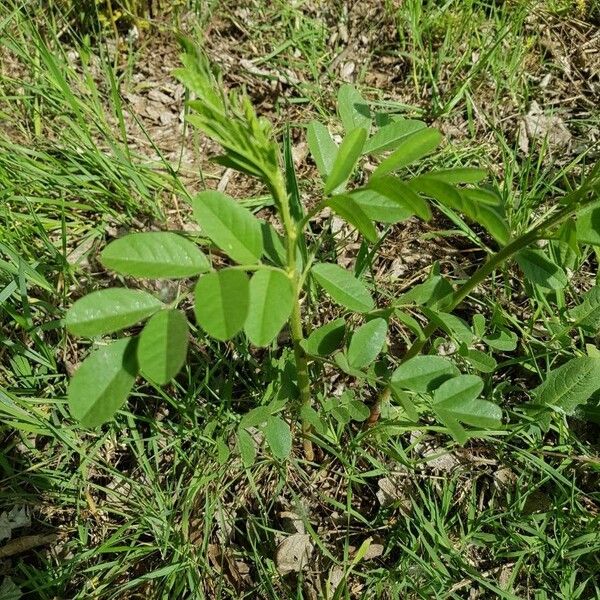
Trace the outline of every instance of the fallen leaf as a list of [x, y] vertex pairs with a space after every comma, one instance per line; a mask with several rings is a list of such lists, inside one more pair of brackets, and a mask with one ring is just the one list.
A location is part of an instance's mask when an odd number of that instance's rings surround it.
[[294, 572], [300, 572], [307, 563], [313, 551], [313, 547], [308, 534], [296, 533], [288, 537], [281, 542], [277, 548], [276, 553], [275, 560], [277, 568], [280, 574], [285, 575]]

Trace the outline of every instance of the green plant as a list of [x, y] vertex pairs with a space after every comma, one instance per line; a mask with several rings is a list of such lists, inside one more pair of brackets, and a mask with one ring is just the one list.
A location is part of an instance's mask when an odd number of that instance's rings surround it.
[[[510, 231], [494, 188], [480, 185], [487, 173], [477, 168], [407, 171], [410, 165], [428, 166], [425, 157], [435, 151], [443, 137], [423, 122], [375, 112], [352, 85], [343, 85], [338, 92], [338, 111], [345, 134], [338, 147], [326, 126], [315, 121], [307, 126], [307, 142], [323, 182], [323, 198], [312, 207], [302, 205], [287, 138], [282, 158], [269, 122], [258, 117], [244, 93], [224, 93], [205, 58], [184, 41], [183, 67], [175, 73], [191, 92], [189, 121], [224, 149], [214, 161], [260, 180], [268, 189], [279, 228], [259, 219], [234, 199], [218, 191], [205, 190], [192, 199], [193, 212], [205, 238], [227, 257], [228, 265], [215, 269], [212, 261], [195, 242], [174, 232], [132, 233], [107, 245], [100, 258], [105, 267], [123, 276], [147, 279], [184, 279], [199, 276], [194, 293], [194, 310], [197, 323], [207, 335], [225, 342], [243, 331], [252, 346], [270, 346], [287, 323], [291, 334], [296, 383], [269, 404], [254, 408], [240, 420], [237, 442], [245, 464], [253, 462], [255, 450], [251, 428], [260, 427], [275, 457], [286, 458], [292, 446], [293, 434], [281, 414], [288, 402], [297, 400], [306, 459], [314, 460], [313, 432], [327, 437], [328, 425], [312, 402], [319, 397], [323, 410], [342, 423], [354, 420], [374, 424], [392, 396], [399, 402], [401, 419], [410, 427], [417, 427], [422, 414], [432, 415], [462, 444], [473, 434], [502, 428], [502, 408], [481, 396], [486, 383], [478, 373], [493, 373], [496, 362], [481, 346], [509, 350], [517, 345], [513, 334], [499, 323], [487, 323], [482, 315], [474, 314], [471, 325], [453, 312], [467, 296], [510, 259], [515, 258], [533, 294], [552, 294], [568, 285], [566, 273], [537, 242], [550, 239], [562, 240], [576, 253], [580, 243], [600, 245], [599, 166], [593, 167], [583, 185], [569, 192], [532, 227], [521, 233]], [[110, 419], [127, 398], [138, 373], [158, 386], [168, 383], [185, 363], [189, 336], [187, 318], [179, 305], [189, 297], [185, 293], [169, 304], [140, 289], [119, 288], [96, 291], [75, 302], [66, 315], [66, 327], [75, 335], [96, 337], [120, 331], [148, 319], [140, 335], [118, 339], [93, 351], [71, 380], [68, 396], [72, 414], [86, 426], [94, 427]], [[429, 221], [432, 206], [471, 232], [464, 219], [484, 229], [478, 240], [488, 257], [466, 281], [452, 284], [434, 264], [428, 279], [382, 307], [376, 302], [371, 284], [364, 275], [375, 258], [383, 237], [373, 222], [388, 226], [414, 216]], [[542, 423], [549, 408], [570, 411], [597, 390], [586, 378], [600, 374], [600, 358], [577, 357], [551, 374], [534, 395], [538, 402], [530, 408]], [[310, 226], [326, 208], [346, 222], [363, 237], [355, 273], [324, 259], [331, 235], [325, 230], [318, 234]], [[382, 389], [371, 410], [349, 391], [335, 399], [323, 397], [314, 374], [319, 365], [333, 365], [368, 388]], [[338, 317], [305, 335], [306, 315], [319, 305], [317, 294], [319, 287], [351, 317]], [[400, 359], [385, 350], [389, 322], [398, 321], [414, 333], [414, 339]], [[455, 341], [457, 361], [422, 351], [438, 329]], [[379, 162], [361, 185], [355, 185], [357, 168], [367, 156]], [[596, 309], [595, 296], [586, 300]]]

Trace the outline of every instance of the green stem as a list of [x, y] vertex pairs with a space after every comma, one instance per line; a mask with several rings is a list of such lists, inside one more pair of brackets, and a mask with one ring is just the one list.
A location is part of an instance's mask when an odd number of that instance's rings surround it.
[[[585, 184], [565, 198], [568, 205], [504, 247], [497, 253], [489, 257], [487, 261], [464, 283], [454, 291], [449, 306], [444, 308], [447, 312], [451, 312], [490, 274], [518, 252], [534, 242], [547, 237], [548, 231], [560, 224], [583, 208], [591, 205], [581, 201], [589, 189], [589, 185], [594, 177], [590, 177]], [[405, 362], [419, 354], [422, 349], [437, 329], [438, 325], [431, 321], [424, 330], [422, 335], [412, 344], [402, 358], [401, 363]], [[391, 389], [389, 385], [384, 388], [371, 408], [371, 414], [367, 422], [368, 427], [374, 425], [379, 418], [382, 404], [388, 401], [391, 395]]]
[[[287, 192], [282, 175], [279, 171], [272, 181], [272, 188], [281, 216], [286, 235], [286, 241], [287, 273], [292, 283], [294, 291], [294, 302], [290, 322], [291, 335], [293, 344], [301, 407], [311, 407], [311, 392], [307, 358], [301, 343], [304, 339], [302, 323], [302, 312], [300, 300], [302, 289], [302, 275], [297, 268], [297, 243], [299, 231], [291, 216]], [[308, 437], [311, 430], [311, 425], [303, 419], [302, 424], [303, 445], [305, 457], [308, 461], [314, 461], [314, 451], [312, 442]]]

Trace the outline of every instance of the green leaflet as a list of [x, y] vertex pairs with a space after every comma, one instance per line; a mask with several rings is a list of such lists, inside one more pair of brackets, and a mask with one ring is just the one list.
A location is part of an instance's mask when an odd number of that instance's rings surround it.
[[160, 279], [173, 279], [190, 277], [210, 270], [210, 265], [206, 257], [194, 243], [179, 235], [169, 232], [150, 232], [129, 234], [110, 243], [101, 254], [100, 259], [104, 266], [123, 275], [145, 278]]
[[358, 312], [370, 312], [375, 306], [374, 302], [368, 290], [362, 282], [354, 277], [350, 272], [337, 265], [326, 263], [318, 263], [313, 266], [311, 272], [316, 280], [335, 301], [349, 309]]
[[392, 175], [375, 178], [369, 182], [368, 188], [378, 192], [406, 210], [424, 220], [427, 221], [431, 218], [431, 212], [428, 204], [405, 183], [398, 178]]
[[68, 401], [71, 414], [85, 427], [97, 427], [108, 421], [125, 402], [133, 386], [138, 370], [136, 354], [137, 338], [126, 338], [118, 340], [94, 350], [83, 362], [69, 382], [68, 395]]
[[379, 128], [375, 134], [367, 140], [363, 149], [363, 154], [373, 154], [395, 149], [402, 139], [421, 129], [425, 128], [426, 124], [422, 121], [410, 119], [401, 119], [387, 124]]
[[208, 334], [219, 340], [228, 340], [241, 330], [247, 318], [249, 303], [249, 283], [247, 275], [241, 271], [229, 268], [201, 276], [195, 288], [195, 300], [194, 307], [197, 322]]
[[249, 468], [254, 464], [256, 457], [256, 450], [253, 438], [245, 429], [239, 428], [236, 433], [237, 439], [237, 446], [241, 456], [244, 467]]
[[279, 416], [270, 416], [263, 430], [266, 441], [275, 457], [280, 460], [284, 460], [289, 456], [292, 446], [292, 438], [289, 425]]
[[571, 415], [577, 406], [586, 402], [600, 387], [600, 358], [584, 356], [572, 359], [558, 368], [551, 370], [542, 384], [535, 389], [533, 393], [538, 403], [549, 408], [557, 408]]
[[600, 286], [595, 286], [584, 294], [581, 304], [568, 311], [568, 316], [571, 321], [572, 327], [580, 327], [595, 335], [600, 329]]
[[360, 369], [366, 367], [374, 361], [382, 350], [385, 343], [387, 332], [387, 323], [384, 319], [378, 318], [370, 321], [359, 327], [353, 335], [350, 342], [347, 354], [348, 363], [351, 368]]
[[180, 370], [186, 360], [188, 345], [188, 324], [186, 316], [182, 311], [175, 309], [161, 311], [152, 316], [146, 324], [140, 335], [137, 350], [137, 355], [141, 374], [147, 379], [161, 385], [168, 383]]
[[357, 128], [363, 128], [368, 132], [370, 128], [372, 119], [369, 106], [353, 85], [345, 84], [339, 88], [337, 98], [338, 102], [337, 107], [339, 115], [346, 133], [350, 133]]
[[164, 307], [163, 303], [150, 294], [144, 291], [124, 288], [110, 288], [93, 292], [76, 301], [66, 314], [66, 326], [71, 333], [78, 336], [91, 337], [112, 333], [127, 328], [148, 317]]
[[422, 356], [416, 356], [401, 364], [393, 373], [391, 379], [392, 384], [400, 389], [404, 389], [416, 392], [427, 392], [431, 391], [440, 385], [446, 380], [458, 374], [458, 370], [454, 364], [447, 359], [443, 357], [431, 355], [424, 355]]
[[576, 221], [576, 236], [579, 243], [586, 244], [590, 244], [596, 246], [600, 246], [600, 206], [595, 205], [578, 213]]
[[541, 287], [546, 289], [555, 290], [564, 288], [568, 283], [567, 277], [564, 271], [547, 257], [543, 250], [535, 249], [523, 249], [516, 256], [516, 261], [528, 281]]
[[420, 130], [402, 139], [392, 154], [381, 162], [372, 174], [372, 178], [381, 177], [406, 166], [419, 159], [431, 153], [441, 143], [442, 135], [438, 130], [428, 127]]
[[322, 124], [316, 121], [312, 121], [307, 127], [307, 143], [318, 170], [323, 180], [327, 179], [331, 172], [338, 152], [338, 147], [331, 137], [328, 129]]
[[348, 133], [342, 142], [337, 152], [333, 165], [325, 183], [324, 194], [329, 195], [335, 190], [347, 181], [355, 167], [358, 159], [360, 157], [367, 134], [365, 129], [361, 128], [357, 128]]
[[332, 197], [327, 201], [327, 205], [337, 214], [353, 226], [370, 242], [375, 243], [378, 238], [377, 231], [370, 219], [359, 204], [354, 199], [354, 195], [337, 195]]
[[403, 203], [399, 203], [395, 200], [370, 188], [360, 188], [352, 191], [350, 195], [354, 202], [361, 208], [363, 212], [370, 220], [382, 223], [397, 223], [412, 217], [413, 211], [405, 207]]
[[252, 276], [249, 286], [249, 306], [244, 329], [250, 340], [255, 346], [266, 346], [273, 340], [290, 317], [294, 300], [294, 294], [292, 284], [289, 277], [282, 272], [269, 269], [260, 269]]
[[446, 425], [458, 442], [464, 444], [469, 437], [460, 424], [464, 423], [481, 429], [498, 428], [501, 424], [502, 412], [499, 406], [486, 400], [477, 399], [483, 389], [483, 381], [478, 376], [470, 375], [460, 375], [444, 382], [434, 391], [432, 409], [443, 424]]
[[222, 250], [235, 261], [240, 264], [253, 264], [259, 261], [263, 253], [263, 240], [260, 222], [253, 214], [230, 197], [217, 191], [206, 191], [197, 194], [193, 201], [194, 216], [205, 234]]
[[483, 169], [458, 167], [460, 168], [442, 169], [429, 172], [426, 176], [451, 184], [458, 184], [465, 183], [475, 184], [486, 178], [487, 172]]
[[342, 317], [328, 323], [314, 330], [303, 343], [304, 350], [309, 354], [317, 356], [325, 356], [331, 354], [340, 347], [345, 336], [345, 321]]

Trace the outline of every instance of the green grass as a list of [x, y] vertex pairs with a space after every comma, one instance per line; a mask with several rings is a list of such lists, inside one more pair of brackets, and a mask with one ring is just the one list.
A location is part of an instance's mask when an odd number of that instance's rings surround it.
[[[563, 296], [526, 300], [514, 271], [502, 272], [461, 310], [467, 319], [477, 307], [495, 325], [505, 324], [521, 338], [518, 350], [501, 356], [499, 374], [486, 377], [486, 391], [496, 396], [516, 428], [497, 436], [473, 440], [464, 450], [456, 447], [439, 427], [425, 423], [419, 431], [388, 419], [368, 432], [339, 423], [330, 413], [331, 437], [319, 440], [326, 453], [319, 466], [306, 465], [297, 447], [291, 460], [280, 465], [263, 449], [251, 469], [240, 464], [232, 433], [244, 412], [290, 392], [290, 357], [281, 347], [252, 356], [241, 340], [220, 345], [195, 336], [189, 363], [174, 384], [164, 389], [142, 386], [114, 423], [96, 432], [79, 431], [65, 404], [67, 374], [87, 352], [65, 336], [62, 320], [65, 307], [103, 278], [94, 256], [114, 230], [165, 225], [173, 192], [185, 203], [186, 189], [178, 165], [137, 155], [124, 132], [133, 119], [118, 90], [130, 85], [139, 54], [130, 54], [125, 68], [116, 70], [103, 39], [68, 39], [90, 60], [82, 71], [72, 67], [65, 39], [56, 37], [66, 22], [58, 15], [26, 14], [18, 3], [0, 7], [0, 48], [14, 56], [19, 68], [0, 71], [0, 363], [0, 513], [24, 505], [32, 516], [32, 527], [13, 531], [13, 538], [56, 532], [58, 540], [0, 561], [3, 570], [27, 598], [269, 598], [467, 598], [478, 592], [482, 598], [599, 599], [600, 555], [597, 424], [559, 416], [544, 437], [521, 405], [549, 365], [585, 346], [584, 337], [549, 339], [544, 328], [561, 326], [564, 311], [595, 281], [597, 260], [592, 252], [571, 259], [583, 272]], [[597, 149], [588, 146], [560, 163], [543, 151], [523, 156], [513, 137], [517, 119], [537, 93], [527, 69], [543, 63], [536, 32], [525, 26], [531, 3], [389, 1], [379, 22], [334, 6], [319, 14], [305, 4], [259, 2], [246, 19], [234, 3], [189, 3], [195, 10], [184, 25], [198, 33], [220, 22], [235, 24], [229, 35], [209, 37], [210, 53], [218, 60], [220, 47], [272, 75], [259, 75], [227, 66], [226, 81], [239, 76], [259, 103], [274, 73], [295, 75], [272, 106], [280, 128], [287, 119], [297, 126], [317, 115], [330, 119], [340, 71], [328, 66], [346, 45], [329, 37], [343, 16], [352, 36], [357, 27], [370, 40], [357, 63], [358, 83], [367, 97], [392, 110], [463, 128], [435, 161], [441, 167], [475, 163], [492, 170], [514, 230], [524, 230], [536, 220], [542, 207], [579, 181]], [[284, 511], [296, 512], [314, 548], [308, 570], [285, 577], [278, 574], [274, 557], [287, 527]], [[486, 250], [474, 246], [478, 227], [441, 219], [438, 229], [452, 230], [450, 237], [435, 237], [459, 249], [476, 249], [457, 260], [441, 255], [444, 271], [457, 281]], [[366, 81], [384, 57], [398, 66], [397, 80], [379, 89]], [[377, 496], [382, 478], [396, 478], [397, 496], [381, 507]], [[370, 537], [384, 552], [373, 559], [356, 559], [358, 549]], [[584, 132], [599, 114], [569, 121], [569, 127]], [[337, 386], [324, 369], [325, 403]], [[384, 243], [397, 255], [398, 231], [392, 230]], [[310, 198], [312, 182], [300, 178], [301, 194]], [[388, 268], [366, 259], [364, 268]], [[418, 245], [428, 237], [417, 231]], [[327, 582], [340, 581], [336, 592]], [[370, 402], [371, 391], [359, 391]]]

